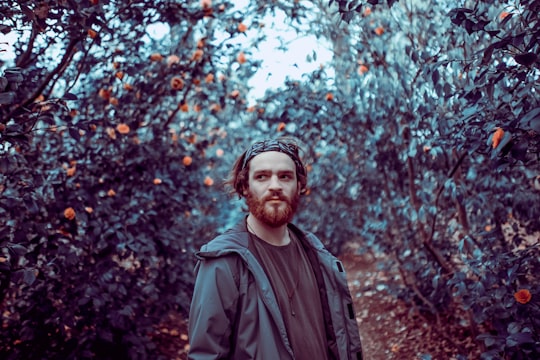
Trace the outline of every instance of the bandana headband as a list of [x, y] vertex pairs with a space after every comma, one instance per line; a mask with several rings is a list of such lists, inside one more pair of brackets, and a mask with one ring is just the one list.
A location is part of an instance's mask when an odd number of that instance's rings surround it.
[[252, 144], [250, 148], [246, 151], [242, 165], [242, 170], [246, 168], [249, 162], [256, 156], [264, 152], [275, 151], [283, 153], [287, 155], [292, 159], [295, 164], [298, 174], [305, 175], [305, 169], [302, 163], [299, 158], [298, 150], [298, 146], [294, 144], [290, 143], [283, 142], [278, 140], [264, 140]]

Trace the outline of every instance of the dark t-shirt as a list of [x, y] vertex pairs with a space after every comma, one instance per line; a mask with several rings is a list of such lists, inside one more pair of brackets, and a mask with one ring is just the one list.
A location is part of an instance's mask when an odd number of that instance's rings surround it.
[[321, 302], [317, 282], [310, 263], [298, 239], [290, 232], [291, 241], [288, 245], [282, 246], [272, 245], [252, 234], [250, 238], [249, 249], [261, 264], [269, 279], [277, 299], [278, 303], [296, 359], [301, 360], [327, 360], [327, 347]]

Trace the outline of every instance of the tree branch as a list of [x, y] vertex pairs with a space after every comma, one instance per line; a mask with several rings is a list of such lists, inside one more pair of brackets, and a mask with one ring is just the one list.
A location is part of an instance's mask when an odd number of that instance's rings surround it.
[[[457, 162], [452, 169], [448, 175], [447, 178], [449, 178], [453, 177], [456, 172], [459, 168], [464, 160], [467, 154], [466, 150], [459, 158]], [[435, 208], [438, 208], [438, 203], [441, 195], [444, 188], [444, 184], [441, 184], [437, 192], [435, 203]], [[429, 237], [430, 241], [432, 240], [435, 232], [436, 219], [438, 214], [437, 212], [433, 218], [431, 229], [431, 233]]]
[[60, 73], [67, 63], [72, 57], [72, 54], [77, 44], [80, 40], [79, 38], [72, 38], [69, 43], [63, 56], [61, 60], [54, 70], [47, 76], [41, 84], [30, 97], [21, 104], [16, 107], [8, 114], [7, 119], [11, 118], [19, 111], [29, 106], [44, 90], [55, 76]]
[[29, 39], [27, 48], [23, 54], [18, 58], [16, 62], [16, 66], [21, 68], [25, 68], [28, 66], [31, 55], [33, 50], [36, 37], [38, 32], [36, 28], [36, 24], [33, 24], [32, 27], [30, 37]]

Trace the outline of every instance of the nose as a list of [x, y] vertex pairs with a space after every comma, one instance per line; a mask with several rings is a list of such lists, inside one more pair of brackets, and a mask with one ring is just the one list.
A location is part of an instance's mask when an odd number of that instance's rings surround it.
[[274, 176], [271, 176], [269, 184], [269, 190], [279, 190], [282, 188], [281, 183], [277, 175], [272, 175]]

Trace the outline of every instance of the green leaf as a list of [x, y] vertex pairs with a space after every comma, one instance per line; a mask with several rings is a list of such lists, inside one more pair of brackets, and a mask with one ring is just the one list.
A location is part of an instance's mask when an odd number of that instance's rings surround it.
[[521, 118], [520, 122], [520, 126], [521, 126], [526, 129], [530, 128], [534, 130], [539, 133], [540, 133], [540, 107], [537, 107], [529, 112]]
[[9, 261], [4, 261], [0, 262], [0, 272], [5, 271], [9, 271], [11, 270], [11, 266]]
[[483, 340], [486, 347], [490, 347], [494, 345], [498, 342], [499, 338], [496, 336], [489, 334], [481, 334], [475, 339], [479, 340]]
[[25, 269], [24, 272], [23, 279], [24, 283], [30, 286], [34, 283], [36, 279], [35, 270], [33, 269]]
[[69, 133], [72, 138], [78, 141], [82, 138], [81, 137], [78, 129], [74, 127], [69, 127], [68, 130]]
[[20, 256], [24, 256], [27, 252], [28, 251], [27, 248], [21, 245], [17, 244], [15, 244], [8, 246], [8, 248], [9, 250], [14, 252], [16, 255]]
[[0, 24], [0, 32], [4, 34], [9, 34], [7, 33], [11, 32], [11, 27], [8, 26], [3, 24]]
[[2, 92], [4, 93], [0, 93], [0, 105], [5, 105], [12, 104], [15, 100], [16, 95], [15, 92]]
[[529, 53], [520, 54], [513, 56], [517, 63], [518, 63], [525, 66], [529, 66], [536, 62], [537, 58], [537, 54], [531, 52]]
[[522, 332], [520, 333], [512, 334], [506, 338], [506, 345], [510, 347], [520, 346], [521, 345], [526, 344], [530, 344], [535, 342], [532, 333], [526, 332]]
[[67, 93], [63, 95], [62, 99], [67, 100], [78, 100], [78, 98], [75, 94], [69, 93]]

